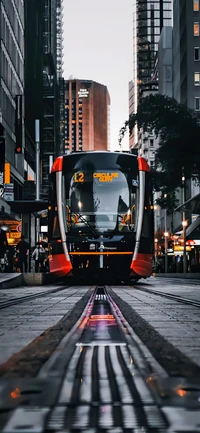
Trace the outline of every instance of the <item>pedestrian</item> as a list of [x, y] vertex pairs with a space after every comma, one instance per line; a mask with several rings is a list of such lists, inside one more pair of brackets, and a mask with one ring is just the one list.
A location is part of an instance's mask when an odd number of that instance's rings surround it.
[[0, 267], [3, 272], [5, 268], [5, 260], [6, 252], [8, 245], [8, 243], [5, 230], [2, 229], [0, 225]]
[[196, 272], [197, 270], [197, 261], [196, 257], [192, 257], [191, 262], [191, 272]]
[[16, 249], [19, 255], [19, 264], [20, 272], [23, 273], [23, 268], [26, 273], [27, 271], [27, 260], [29, 252], [29, 245], [25, 240], [24, 234], [23, 236], [22, 234], [20, 242], [17, 244]]
[[10, 244], [7, 248], [7, 257], [8, 263], [7, 268], [7, 272], [13, 272], [14, 262], [14, 253], [15, 255], [14, 249]]
[[36, 273], [40, 271], [43, 272], [44, 268], [45, 252], [44, 246], [43, 248], [41, 244], [40, 245], [38, 244], [34, 250], [32, 256], [35, 260], [35, 271]]

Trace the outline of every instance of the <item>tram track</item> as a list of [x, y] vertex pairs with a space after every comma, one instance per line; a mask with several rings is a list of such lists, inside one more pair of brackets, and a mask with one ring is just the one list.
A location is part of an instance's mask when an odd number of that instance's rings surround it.
[[42, 297], [47, 296], [50, 294], [56, 293], [64, 290], [71, 286], [62, 286], [64, 287], [56, 288], [44, 291], [37, 293], [35, 293], [28, 295], [23, 296], [15, 297], [9, 300], [5, 300], [5, 301], [0, 300], [0, 310], [26, 302]]
[[135, 288], [134, 286], [134, 289], [138, 291], [145, 292], [158, 296], [164, 297], [165, 298], [170, 299], [183, 304], [187, 304], [195, 307], [200, 308], [200, 301], [189, 299], [181, 296], [168, 293], [164, 293], [160, 291], [156, 290], [149, 289], [145, 287], [146, 288]]
[[[168, 411], [173, 414], [181, 413], [184, 402], [186, 408], [190, 403], [187, 394], [183, 401], [182, 392], [187, 393], [188, 383], [180, 380], [180, 377], [171, 379], [166, 371], [161, 367], [138, 337], [123, 315], [115, 297], [109, 287], [99, 286], [92, 290], [91, 295], [82, 313], [70, 331], [66, 334], [48, 360], [42, 367], [36, 377], [20, 383], [20, 391], [16, 409], [8, 416], [2, 432], [11, 433], [18, 431], [25, 431], [28, 425], [30, 432], [40, 431], [41, 433], [80, 432], [108, 433], [116, 431], [123, 433], [134, 433], [138, 431], [148, 433], [175, 432], [182, 432], [183, 430], [171, 427]], [[200, 404], [200, 398], [193, 399], [194, 408], [199, 412]], [[10, 388], [4, 389], [4, 405]], [[182, 421], [178, 421], [184, 429], [184, 416]], [[191, 427], [187, 432], [194, 431]]]

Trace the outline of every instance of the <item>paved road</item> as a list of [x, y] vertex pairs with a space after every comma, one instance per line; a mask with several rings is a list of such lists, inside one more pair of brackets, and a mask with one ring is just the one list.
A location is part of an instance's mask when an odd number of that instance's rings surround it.
[[[74, 286], [65, 289], [59, 292], [35, 299], [15, 306], [8, 307], [0, 312], [0, 364], [5, 362], [15, 353], [21, 350], [45, 330], [54, 325], [68, 313], [87, 291], [89, 287], [79, 286]], [[38, 292], [38, 294], [46, 290], [47, 291], [57, 287], [53, 286], [46, 287], [37, 287], [21, 288], [5, 290], [0, 290], [0, 299], [1, 301], [13, 299], [17, 296], [21, 297]]]
[[[200, 301], [200, 285], [198, 281], [170, 279], [156, 277], [152, 277], [147, 280], [143, 280], [134, 287], [124, 286], [112, 286], [112, 288], [117, 295], [126, 302], [144, 319], [156, 330], [171, 343], [200, 366], [200, 310], [196, 307], [188, 305], [183, 305], [173, 300], [166, 299], [160, 296], [140, 291], [143, 288], [148, 288], [174, 294], [191, 299]], [[88, 290], [88, 286], [74, 286], [63, 290], [62, 292], [52, 294], [1, 310], [0, 317], [0, 364], [6, 362], [11, 355], [19, 351], [37, 337], [45, 330], [54, 325], [68, 312], [74, 307], [74, 306]], [[35, 287], [1, 290], [0, 295], [0, 301], [10, 299], [16, 296], [21, 296], [50, 289], [54, 287], [49, 286], [47, 287]]]
[[140, 291], [140, 288], [147, 288], [177, 295], [189, 299], [200, 301], [200, 281], [194, 281], [159, 278], [152, 277], [147, 280], [142, 280], [135, 288], [131, 287], [112, 286], [112, 288], [117, 295], [126, 302], [161, 335], [187, 356], [200, 365], [200, 309], [196, 307], [179, 303], [174, 300], [169, 299], [156, 295]]

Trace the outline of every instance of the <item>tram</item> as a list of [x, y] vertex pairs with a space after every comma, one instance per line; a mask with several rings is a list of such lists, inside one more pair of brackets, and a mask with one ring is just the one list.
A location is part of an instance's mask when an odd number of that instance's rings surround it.
[[130, 282], [149, 277], [152, 273], [152, 267], [154, 236], [153, 209], [150, 170], [146, 160], [128, 152], [97, 152], [75, 152], [57, 158], [52, 166], [50, 177], [50, 189], [48, 211], [48, 219], [50, 251], [50, 272], [56, 276], [82, 278], [102, 277]]

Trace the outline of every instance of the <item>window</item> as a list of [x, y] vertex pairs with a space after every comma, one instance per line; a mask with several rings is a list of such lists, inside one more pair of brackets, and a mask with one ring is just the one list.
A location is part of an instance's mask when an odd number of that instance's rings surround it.
[[196, 111], [200, 111], [200, 97], [195, 97], [194, 104], [194, 108]]
[[193, 0], [193, 11], [196, 11], [194, 12], [199, 11], [199, 0]]
[[195, 22], [194, 25], [194, 36], [199, 36], [199, 22]]
[[150, 146], [152, 147], [154, 144], [154, 140], [152, 139], [150, 139]]
[[199, 86], [200, 84], [200, 73], [199, 72], [195, 72], [194, 75], [194, 84], [195, 86]]
[[194, 50], [194, 59], [195, 61], [199, 61], [200, 59], [200, 48], [199, 47], [195, 47]]

